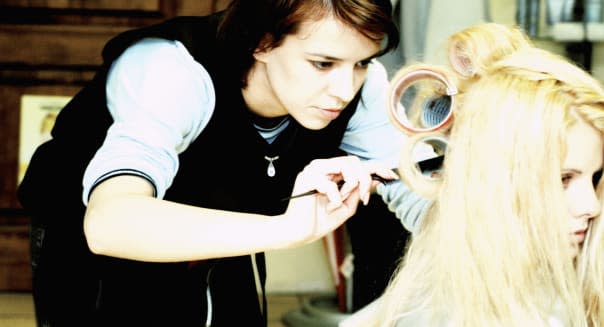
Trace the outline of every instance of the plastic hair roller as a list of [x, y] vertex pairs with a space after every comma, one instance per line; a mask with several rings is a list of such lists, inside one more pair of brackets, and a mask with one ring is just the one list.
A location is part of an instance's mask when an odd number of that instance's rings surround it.
[[435, 70], [423, 67], [400, 71], [394, 77], [391, 83], [389, 106], [390, 116], [397, 127], [407, 134], [425, 133], [448, 129], [452, 120], [455, 103], [454, 95], [458, 93], [457, 88], [441, 73]]

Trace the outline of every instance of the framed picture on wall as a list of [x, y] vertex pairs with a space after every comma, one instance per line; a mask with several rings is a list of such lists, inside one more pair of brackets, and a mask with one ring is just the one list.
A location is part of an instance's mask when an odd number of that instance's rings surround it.
[[71, 98], [70, 96], [44, 95], [35, 95], [25, 94], [21, 96], [20, 113], [19, 146], [19, 167], [17, 183], [20, 183], [28, 166], [30, 160], [36, 148], [44, 142], [50, 139], [50, 132], [58, 114]]

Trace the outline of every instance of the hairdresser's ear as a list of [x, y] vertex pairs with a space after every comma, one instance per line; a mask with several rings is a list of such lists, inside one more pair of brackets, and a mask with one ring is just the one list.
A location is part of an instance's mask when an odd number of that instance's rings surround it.
[[452, 67], [455, 71], [461, 75], [466, 77], [470, 77], [476, 74], [476, 70], [472, 61], [468, 55], [461, 50], [462, 49], [460, 44], [457, 43], [452, 45], [449, 49], [449, 60]]
[[259, 43], [255, 50], [254, 51], [253, 55], [255, 60], [261, 62], [266, 63], [267, 61], [268, 56], [271, 52], [272, 48], [270, 45], [270, 39], [272, 39], [268, 36], [265, 36]]
[[256, 49], [253, 54], [254, 59], [257, 61], [265, 63], [267, 62], [268, 55], [270, 52], [270, 50], [263, 49], [265, 50]]

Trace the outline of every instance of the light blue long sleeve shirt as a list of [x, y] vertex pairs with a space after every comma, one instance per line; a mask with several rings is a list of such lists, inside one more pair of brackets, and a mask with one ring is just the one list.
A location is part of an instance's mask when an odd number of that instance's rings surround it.
[[[140, 41], [125, 51], [112, 65], [106, 86], [108, 107], [114, 121], [108, 130], [106, 139], [87, 167], [83, 182], [83, 200], [86, 205], [91, 189], [101, 181], [118, 174], [135, 174], [148, 179], [155, 187], [156, 197], [162, 198], [174, 179], [179, 167], [178, 155], [184, 151], [204, 129], [213, 113], [215, 101], [215, 95], [211, 77], [201, 64], [194, 60], [181, 42], [150, 38]], [[384, 66], [376, 60], [370, 64], [358, 107], [348, 124], [340, 148], [349, 154], [358, 156], [363, 160], [379, 160], [391, 167], [397, 167], [404, 136], [390, 122], [387, 111], [388, 78]], [[413, 232], [429, 202], [413, 193], [401, 181], [379, 186], [377, 191], [407, 229]], [[276, 135], [262, 135], [266, 137], [273, 137]]]

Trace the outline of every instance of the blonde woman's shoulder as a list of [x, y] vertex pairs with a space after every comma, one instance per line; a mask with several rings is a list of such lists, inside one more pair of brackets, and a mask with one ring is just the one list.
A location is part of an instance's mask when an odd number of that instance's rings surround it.
[[377, 327], [378, 325], [377, 318], [380, 316], [378, 315], [380, 304], [384, 300], [380, 297], [354, 313], [339, 323], [337, 327]]

